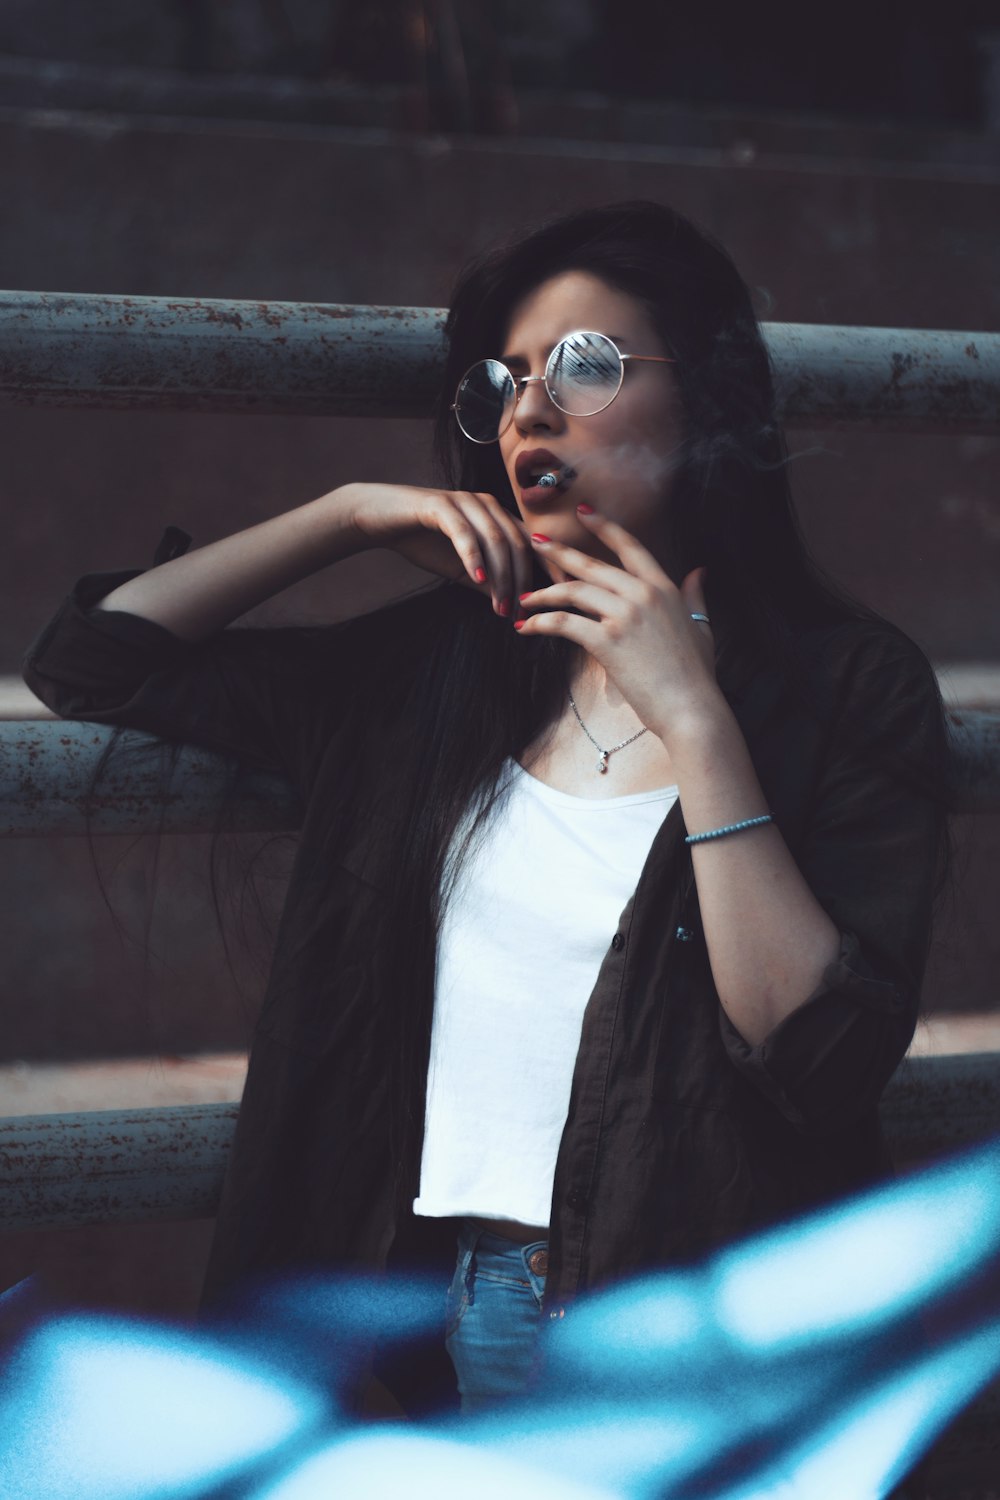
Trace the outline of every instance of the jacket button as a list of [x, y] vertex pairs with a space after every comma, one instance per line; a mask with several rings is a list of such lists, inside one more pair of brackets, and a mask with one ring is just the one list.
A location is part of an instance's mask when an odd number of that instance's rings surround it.
[[616, 932], [611, 941], [611, 946], [615, 951], [619, 951], [624, 945], [624, 937], [620, 932]]
[[566, 1200], [569, 1207], [576, 1210], [582, 1210], [586, 1204], [586, 1196], [583, 1192], [574, 1189], [569, 1192]]
[[691, 941], [695, 935], [692, 930], [683, 926], [678, 926], [675, 935], [676, 939], [680, 941]]
[[565, 1313], [564, 1307], [560, 1307], [549, 1312], [549, 1318], [552, 1320], [560, 1319], [564, 1317]]

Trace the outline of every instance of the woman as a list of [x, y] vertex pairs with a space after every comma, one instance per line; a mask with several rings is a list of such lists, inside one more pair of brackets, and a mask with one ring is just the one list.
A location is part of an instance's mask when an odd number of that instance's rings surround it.
[[[540, 1330], [585, 1291], [648, 1267], [687, 1261], [721, 1242], [869, 1181], [883, 1170], [877, 1099], [912, 1037], [945, 838], [945, 724], [933, 672], [907, 636], [836, 589], [807, 556], [793, 516], [767, 358], [745, 285], [722, 248], [677, 212], [640, 202], [578, 212], [480, 259], [460, 279], [448, 323], [448, 363], [437, 436], [448, 489], [353, 484], [187, 556], [162, 546], [154, 569], [85, 576], [27, 656], [25, 680], [57, 712], [205, 743], [291, 777], [305, 814], [257, 1033], [207, 1279], [209, 1303], [247, 1274], [313, 1267], [453, 1266], [446, 1340], [466, 1410], [531, 1387]], [[445, 582], [331, 628], [223, 629], [246, 610], [309, 572], [369, 547], [390, 547]]]

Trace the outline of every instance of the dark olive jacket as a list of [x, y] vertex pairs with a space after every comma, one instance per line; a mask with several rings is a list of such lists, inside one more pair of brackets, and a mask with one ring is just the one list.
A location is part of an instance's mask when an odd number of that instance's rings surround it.
[[[555, 1174], [545, 1306], [554, 1317], [579, 1293], [647, 1268], [690, 1261], [720, 1243], [871, 1181], [885, 1169], [878, 1125], [878, 1098], [912, 1038], [928, 946], [941, 811], [899, 771], [904, 759], [933, 764], [943, 732], [933, 674], [923, 653], [904, 636], [875, 624], [855, 622], [807, 633], [800, 646], [819, 709], [808, 713], [779, 672], [761, 669], [730, 699], [777, 825], [809, 886], [842, 934], [841, 951], [814, 991], [756, 1047], [744, 1040], [721, 1008], [708, 960], [681, 806], [675, 803], [657, 832], [636, 888], [612, 931], [586, 1012]], [[142, 569], [84, 576], [26, 655], [25, 681], [60, 716], [138, 727], [167, 739], [200, 743], [286, 775], [305, 812], [250, 1064], [209, 1270], [210, 1299], [246, 1274], [300, 1266], [380, 1266], [429, 1258], [438, 1226], [411, 1215], [422, 1141], [414, 1128], [400, 1188], [387, 1155], [388, 1080], [378, 1030], [386, 1003], [373, 978], [371, 923], [381, 891], [367, 859], [364, 825], [347, 844], [330, 843], [329, 812], [338, 795], [329, 748], [350, 730], [351, 705], [375, 652], [393, 754], [417, 754], [404, 725], [393, 722], [408, 654], [382, 649], [388, 637], [424, 651], [482, 600], [452, 584], [434, 588], [351, 622], [321, 628], [227, 629], [195, 645], [134, 614], [93, 610], [93, 603]], [[372, 816], [393, 819], [391, 798]], [[425, 1080], [414, 1081], [420, 1120]], [[433, 974], [414, 974], [414, 985], [433, 984]]]

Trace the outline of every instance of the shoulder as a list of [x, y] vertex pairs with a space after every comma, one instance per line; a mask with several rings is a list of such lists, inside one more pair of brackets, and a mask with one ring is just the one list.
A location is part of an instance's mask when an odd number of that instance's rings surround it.
[[899, 627], [887, 621], [859, 617], [838, 623], [806, 630], [797, 638], [795, 655], [800, 668], [811, 677], [817, 688], [831, 696], [838, 707], [847, 707], [851, 701], [894, 698], [901, 690], [938, 696], [936, 674], [924, 650]]
[[802, 654], [848, 671], [867, 664], [872, 665], [893, 660], [910, 660], [915, 664], [921, 661], [929, 668], [926, 656], [920, 646], [900, 627], [887, 620], [859, 616], [830, 624], [817, 625], [803, 630], [798, 638]]
[[812, 744], [825, 757], [882, 754], [913, 742], [938, 754], [945, 729], [944, 711], [934, 671], [922, 648], [900, 628], [879, 618], [857, 617], [805, 627], [786, 637], [760, 666], [748, 688], [732, 701], [747, 737], [768, 744], [777, 734], [781, 738], [784, 753], [791, 756]]
[[925, 784], [928, 774], [942, 797], [948, 750], [948, 730], [945, 709], [934, 669], [924, 650], [900, 628], [879, 620], [856, 619], [819, 634], [809, 643], [808, 660], [818, 696], [823, 700], [827, 727], [827, 753], [831, 758], [894, 767], [897, 773], [911, 773], [919, 766]]

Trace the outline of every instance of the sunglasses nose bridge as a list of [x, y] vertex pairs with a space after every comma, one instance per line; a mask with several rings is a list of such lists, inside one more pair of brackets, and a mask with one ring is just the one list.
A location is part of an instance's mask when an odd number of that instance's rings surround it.
[[[559, 410], [557, 403], [553, 402], [547, 384], [547, 377], [544, 373], [519, 377], [515, 382], [515, 397], [514, 408], [511, 414], [511, 421], [519, 418], [523, 420], [525, 414], [522, 407], [522, 398], [528, 390], [529, 386], [540, 385], [544, 393], [544, 403], [547, 408]], [[529, 411], [535, 410], [529, 401]]]

